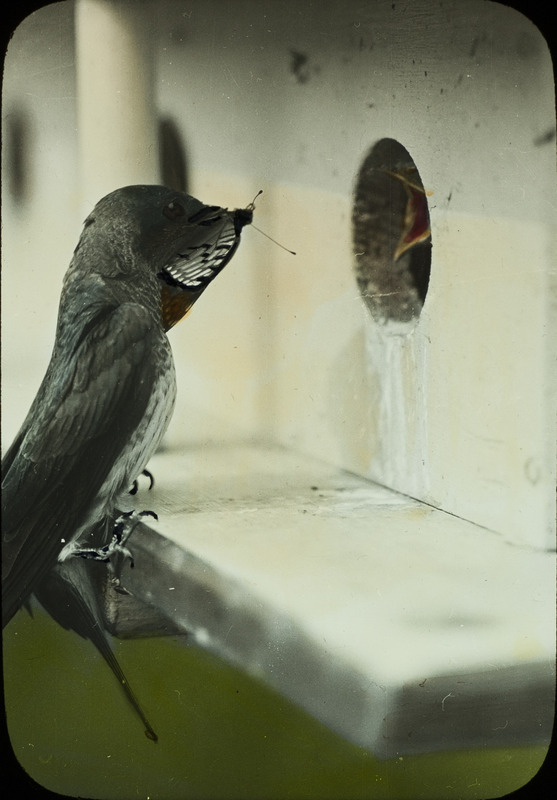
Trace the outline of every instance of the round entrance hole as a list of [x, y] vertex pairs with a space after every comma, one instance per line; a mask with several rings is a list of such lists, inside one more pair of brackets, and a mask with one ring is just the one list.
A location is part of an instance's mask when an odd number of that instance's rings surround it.
[[407, 150], [397, 140], [386, 138], [376, 143], [365, 159], [359, 171], [355, 189], [352, 219], [356, 279], [362, 296], [373, 318], [380, 323], [406, 323], [403, 328], [412, 327], [419, 317], [428, 289], [431, 261], [431, 232], [427, 197], [417, 167]]

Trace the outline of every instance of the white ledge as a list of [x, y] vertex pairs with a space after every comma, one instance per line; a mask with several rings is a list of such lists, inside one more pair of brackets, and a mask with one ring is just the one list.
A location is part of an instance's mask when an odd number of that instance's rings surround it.
[[134, 500], [135, 507], [156, 509], [160, 522], [138, 527], [131, 541], [137, 568], [125, 571], [124, 582], [136, 596], [153, 604], [194, 636], [196, 641], [275, 687], [340, 734], [380, 756], [445, 749], [549, 742], [553, 713], [555, 637], [555, 555], [508, 544], [498, 535], [355, 476], [285, 450], [252, 445], [204, 446], [158, 455], [150, 466], [157, 480], [154, 491], [141, 490]]

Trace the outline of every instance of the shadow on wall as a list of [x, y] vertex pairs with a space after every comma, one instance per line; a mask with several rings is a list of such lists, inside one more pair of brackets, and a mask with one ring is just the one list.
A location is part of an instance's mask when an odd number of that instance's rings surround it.
[[189, 182], [186, 150], [181, 133], [175, 121], [168, 117], [160, 119], [158, 125], [159, 151], [160, 174], [162, 185], [174, 190], [187, 193]]
[[[5, 164], [8, 188], [12, 200], [16, 206], [21, 206], [29, 200], [31, 195], [35, 139], [30, 115], [25, 109], [15, 106], [6, 114], [6, 130], [5, 139], [6, 157]], [[175, 121], [168, 117], [164, 117], [159, 120], [158, 130], [160, 174], [162, 184], [177, 191], [188, 192], [188, 173], [187, 156], [183, 138]]]
[[30, 115], [22, 108], [15, 106], [6, 114], [6, 131], [5, 138], [7, 182], [10, 195], [12, 200], [16, 206], [21, 206], [29, 200], [31, 191], [34, 144], [34, 138]]

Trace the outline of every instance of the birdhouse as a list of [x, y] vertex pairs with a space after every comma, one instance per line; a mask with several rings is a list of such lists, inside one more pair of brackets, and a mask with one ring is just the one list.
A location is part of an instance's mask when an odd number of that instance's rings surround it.
[[[199, 17], [188, 22], [186, 48], [175, 31], [159, 67], [162, 110], [177, 119], [192, 146], [190, 180], [224, 205], [250, 200], [261, 187], [253, 223], [297, 255], [292, 256], [251, 229], [245, 232], [240, 254], [174, 342], [181, 385], [189, 388], [155, 468], [165, 474], [162, 533], [212, 566], [219, 611], [189, 608], [182, 621], [231, 660], [247, 663], [321, 720], [379, 755], [493, 743], [539, 741], [547, 730], [553, 641], [555, 389], [554, 222], [555, 173], [553, 83], [547, 46], [527, 18], [495, 4], [439, 5], [347, 4], [325, 3], [319, 10], [296, 6], [297, 26], [281, 5], [246, 20], [220, 63], [206, 57], [215, 27]], [[278, 625], [275, 642], [293, 655], [276, 668], [260, 650], [260, 636]], [[184, 88], [179, 115], [175, 109], [176, 77], [201, 66], [206, 80]], [[191, 516], [183, 501], [173, 510], [183, 487], [198, 500]], [[501, 684], [514, 698], [501, 720]], [[223, 99], [216, 111], [207, 85]], [[530, 715], [533, 684], [537, 709]], [[169, 614], [175, 597], [162, 604]]]
[[[548, 745], [553, 717], [555, 635], [555, 418], [557, 333], [554, 211], [557, 200], [553, 71], [548, 46], [535, 24], [513, 9], [483, 0], [403, 3], [239, 1], [232, 3], [160, 2], [156, 17], [130, 12], [126, 4], [78, 2], [75, 49], [77, 98], [67, 113], [78, 121], [76, 139], [67, 146], [71, 165], [56, 188], [56, 204], [71, 215], [120, 183], [165, 182], [159, 171], [207, 204], [255, 210], [237, 253], [184, 321], [170, 332], [178, 379], [178, 404], [163, 447], [149, 465], [156, 484], [150, 493], [141, 481], [129, 507], [155, 508], [160, 521], [139, 525], [129, 540], [136, 566], [123, 568], [127, 599], [106, 589], [107, 626], [119, 637], [157, 630], [187, 631], [191, 640], [270, 686], [336, 734], [385, 760], [423, 753]], [[12, 226], [5, 252], [18, 254], [34, 276], [38, 247], [19, 222], [17, 191], [6, 201]], [[56, 121], [30, 96], [31, 118], [50, 120], [48, 128], [33, 127], [57, 147]], [[43, 202], [29, 201], [29, 220], [40, 222], [46, 196], [38, 168]], [[51, 232], [56, 252], [70, 248], [57, 228]], [[21, 294], [19, 273], [4, 280]], [[15, 304], [5, 325], [18, 328]], [[32, 330], [45, 329], [39, 315]]]

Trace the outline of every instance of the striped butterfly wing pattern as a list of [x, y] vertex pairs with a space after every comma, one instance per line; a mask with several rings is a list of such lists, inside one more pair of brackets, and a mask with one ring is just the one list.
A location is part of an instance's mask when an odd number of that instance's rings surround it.
[[205, 206], [188, 220], [192, 225], [192, 233], [187, 244], [182, 246], [165, 267], [160, 276], [166, 283], [179, 289], [197, 294], [202, 292], [231, 259], [239, 244], [241, 231], [244, 226], [251, 223], [254, 211], [249, 207], [232, 211], [215, 206]]

